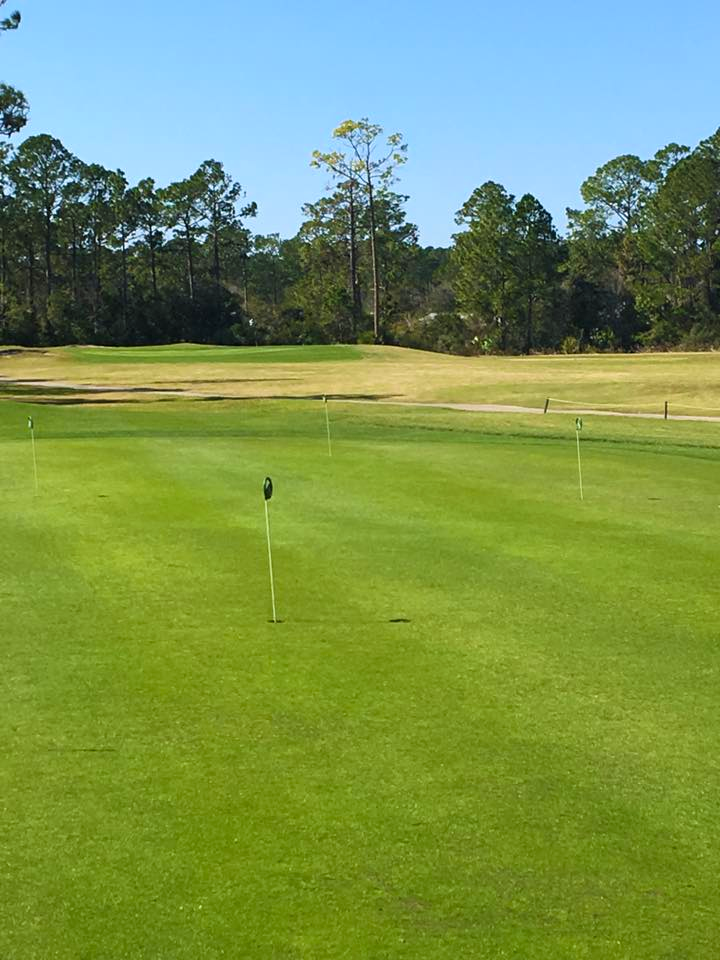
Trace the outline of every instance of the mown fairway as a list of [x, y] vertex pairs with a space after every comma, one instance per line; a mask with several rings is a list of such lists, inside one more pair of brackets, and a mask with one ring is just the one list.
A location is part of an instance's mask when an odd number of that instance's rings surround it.
[[[322, 405], [308, 402], [191, 403], [42, 407], [9, 400], [0, 405], [2, 696], [0, 703], [0, 957], [4, 960], [262, 958], [324, 960], [339, 958], [689, 960], [714, 956], [720, 939], [717, 572], [720, 513], [719, 425], [587, 420], [583, 435], [586, 502], [578, 503], [573, 417], [501, 418], [428, 410], [333, 404], [335, 456], [327, 458]], [[261, 485], [267, 472], [276, 484], [272, 513], [280, 624], [270, 624]], [[33, 492], [27, 413], [36, 420], [40, 494]]]

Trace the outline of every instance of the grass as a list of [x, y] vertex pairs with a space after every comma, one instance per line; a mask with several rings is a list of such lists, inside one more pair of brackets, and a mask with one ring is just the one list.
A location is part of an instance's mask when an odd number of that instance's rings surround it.
[[[248, 398], [306, 398], [324, 394], [347, 399], [395, 399], [404, 401], [498, 403], [542, 407], [547, 396], [586, 404], [604, 404], [619, 410], [662, 413], [667, 399], [671, 414], [720, 414], [720, 355], [714, 353], [463, 358], [390, 347], [332, 345], [328, 346], [239, 348], [178, 344], [167, 347], [129, 348], [76, 347], [25, 351], [0, 357], [0, 377], [128, 387], [179, 388], [203, 395]], [[562, 409], [562, 404], [552, 403], [551, 410]]]
[[[0, 382], [0, 398], [10, 397], [15, 398], [35, 399], [39, 392], [37, 388], [31, 385], [25, 385]], [[77, 393], [82, 391], [76, 391], [70, 388], [53, 387], [55, 388], [43, 387], [42, 394], [51, 397], [59, 397], [70, 398]]]
[[[321, 404], [273, 402], [43, 407], [13, 401], [0, 405], [0, 472], [5, 510], [0, 533], [0, 594], [3, 628], [2, 754], [0, 764], [0, 956], [13, 960], [112, 958], [492, 958], [640, 960], [712, 957], [717, 940], [718, 876], [717, 550], [720, 437], [715, 425], [594, 420], [582, 431], [586, 503], [577, 502], [573, 417], [531, 418], [333, 404], [334, 457], [327, 457]], [[266, 472], [275, 481], [272, 515], [280, 624], [270, 624], [261, 487]], [[34, 496], [26, 419], [35, 416], [41, 491]]]
[[253, 363], [267, 364], [278, 363], [300, 363], [339, 362], [363, 358], [360, 348], [351, 345], [307, 346], [300, 347], [266, 346], [251, 348], [224, 347], [195, 344], [176, 344], [167, 346], [139, 348], [74, 347], [65, 349], [65, 354], [70, 362], [97, 364], [184, 364], [205, 363], [222, 364]]

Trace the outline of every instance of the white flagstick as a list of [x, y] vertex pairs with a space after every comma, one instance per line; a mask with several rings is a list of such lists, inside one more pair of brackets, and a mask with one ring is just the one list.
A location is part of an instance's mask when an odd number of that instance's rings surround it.
[[30, 430], [34, 472], [35, 491], [38, 492], [39, 487], [38, 480], [37, 466], [34, 431], [34, 425], [32, 417], [28, 417], [28, 426]]
[[274, 580], [271, 545], [269, 514], [268, 503], [272, 496], [273, 490], [272, 480], [266, 476], [263, 488], [266, 526], [270, 579], [272, 610], [273, 618], [272, 622], [277, 623], [275, 599]]
[[325, 411], [327, 432], [328, 448], [328, 453], [331, 458], [332, 456], [331, 435], [330, 426], [327, 396], [323, 396]]
[[580, 433], [582, 429], [582, 420], [579, 416], [576, 420], [576, 430], [577, 450], [578, 468], [579, 482], [580, 498], [582, 502], [584, 500], [581, 463], [580, 448]]

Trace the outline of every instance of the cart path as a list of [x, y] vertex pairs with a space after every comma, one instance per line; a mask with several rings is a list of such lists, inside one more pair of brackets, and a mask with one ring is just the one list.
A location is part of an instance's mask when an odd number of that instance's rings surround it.
[[[214, 392], [207, 393], [181, 388], [134, 385], [104, 385], [55, 380], [17, 379], [0, 376], [0, 384], [22, 387], [72, 390], [92, 394], [148, 394], [156, 396], [171, 396], [192, 399], [221, 400], [279, 399], [275, 397], [245, 397]], [[544, 407], [489, 403], [410, 401], [399, 399], [361, 399], [339, 395], [329, 395], [328, 399], [338, 402], [444, 409], [484, 413], [545, 415]], [[560, 413], [571, 415], [620, 417], [659, 420], [710, 422], [720, 422], [720, 416], [702, 415], [668, 414], [667, 418], [660, 413], [626, 412], [610, 410], [589, 409], [581, 406], [568, 407], [561, 410], [549, 408], [547, 415], [556, 415]], [[320, 394], [315, 397], [298, 397], [294, 399], [322, 399]], [[293, 399], [285, 396], [280, 399]]]
[[[384, 404], [450, 409], [473, 412], [490, 413], [525, 414], [534, 414], [545, 415], [544, 407], [534, 407], [500, 404], [456, 403], [450, 402], [429, 402], [382, 400], [374, 401], [354, 400], [349, 402]], [[720, 422], [720, 416], [700, 415], [679, 415], [668, 414], [667, 418], [660, 413], [626, 412], [608, 410], [592, 409], [568, 406], [561, 410], [551, 408], [547, 411], [547, 415], [567, 414], [589, 416], [593, 415], [602, 416], [663, 420], [713, 422]]]

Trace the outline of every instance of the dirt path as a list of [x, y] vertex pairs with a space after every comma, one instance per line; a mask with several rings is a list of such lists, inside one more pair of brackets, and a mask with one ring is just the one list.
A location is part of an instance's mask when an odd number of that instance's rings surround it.
[[[19, 379], [0, 377], [0, 384], [20, 387], [74, 390], [81, 393], [104, 394], [146, 394], [156, 396], [184, 397], [189, 399], [244, 400], [249, 398], [215, 392], [206, 393], [180, 388], [168, 388], [133, 385], [103, 385], [54, 380]], [[352, 398], [344, 399], [340, 396], [334, 396], [335, 402], [343, 402], [447, 409], [483, 413], [544, 415], [544, 407], [486, 403], [429, 402], [397, 400], [392, 399], [372, 400]], [[669, 414], [666, 419], [663, 414], [592, 409], [568, 406], [561, 411], [557, 409], [548, 410], [547, 415], [563, 414], [589, 416], [603, 416], [660, 420], [711, 422], [720, 422], [720, 416]], [[272, 397], [259, 397], [256, 399], [275, 399]]]

